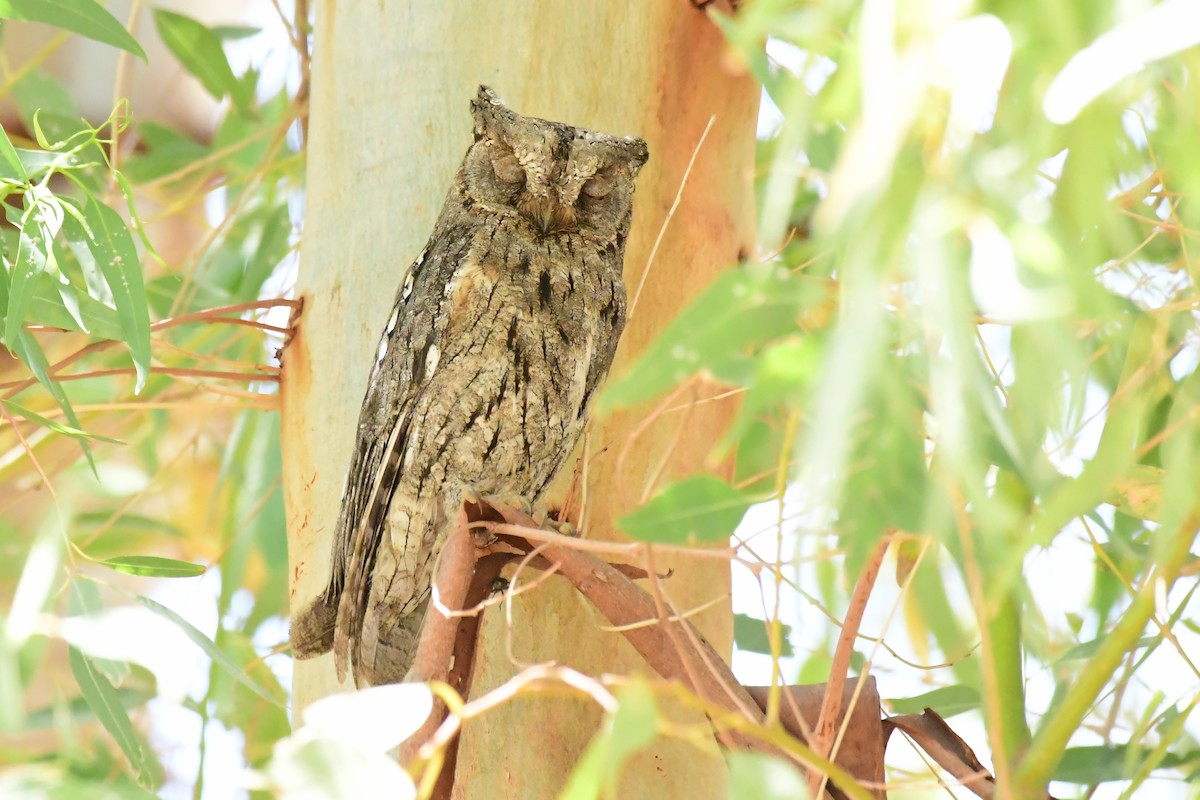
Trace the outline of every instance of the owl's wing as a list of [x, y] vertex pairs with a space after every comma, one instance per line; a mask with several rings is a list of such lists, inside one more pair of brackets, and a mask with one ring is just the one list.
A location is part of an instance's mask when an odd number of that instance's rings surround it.
[[380, 546], [386, 535], [388, 507], [400, 477], [413, 409], [426, 386], [423, 369], [429, 348], [439, 344], [446, 327], [444, 286], [454, 272], [461, 251], [456, 253], [437, 232], [410, 268], [380, 340], [360, 414], [354, 454], [346, 480], [332, 555], [331, 581], [321, 601], [334, 628], [332, 641], [339, 680], [344, 678], [350, 648], [357, 649], [370, 588], [372, 572]]

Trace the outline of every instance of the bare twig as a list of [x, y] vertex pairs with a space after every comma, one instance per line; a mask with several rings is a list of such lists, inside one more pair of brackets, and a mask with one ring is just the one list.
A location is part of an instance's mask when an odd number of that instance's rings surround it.
[[[830, 756], [842, 716], [844, 696], [842, 690], [845, 686], [854, 644], [863, 616], [891, 538], [889, 533], [877, 543], [873, 549], [855, 587], [836, 648], [821, 710], [814, 732], [812, 746], [817, 753], [823, 756]], [[814, 774], [811, 778], [812, 793], [814, 797], [819, 797], [827, 776]]]

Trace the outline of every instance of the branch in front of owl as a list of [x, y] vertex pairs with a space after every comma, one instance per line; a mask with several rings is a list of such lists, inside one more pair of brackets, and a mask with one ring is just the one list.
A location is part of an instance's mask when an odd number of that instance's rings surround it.
[[[763, 709], [733, 675], [728, 666], [686, 619], [670, 611], [666, 625], [659, 624], [654, 598], [633, 583], [633, 579], [648, 577], [644, 571], [607, 563], [578, 548], [582, 541], [557, 534], [518, 509], [484, 503], [460, 513], [456, 528], [450, 535], [437, 570], [438, 580], [452, 572], [470, 575], [473, 566], [463, 562], [471, 557], [463, 547], [451, 547], [448, 541], [475, 542], [474, 532], [482, 524], [492, 527], [497, 516], [504, 520], [504, 530], [487, 547], [507, 546], [516, 552], [493, 552], [478, 561], [492, 560], [492, 568], [476, 572], [466, 601], [485, 597], [502, 564], [522, 555], [533, 565], [544, 566], [566, 577], [634, 646], [650, 666], [664, 678], [683, 685], [719, 714], [712, 717], [734, 715], [752, 726], [764, 726], [766, 717]], [[470, 689], [465, 683], [473, 653], [477, 612], [454, 625], [452, 613], [429, 614], [418, 651], [433, 652], [437, 647], [424, 645], [425, 636], [444, 642], [450, 629], [456, 629], [460, 646], [456, 646], [453, 673], [461, 677], [449, 681], [462, 698]], [[718, 734], [727, 747], [781, 753], [773, 744], [726, 722], [718, 725]], [[418, 734], [405, 743], [401, 756], [402, 764], [416, 757], [435, 729], [457, 721], [446, 721], [445, 709], [439, 709]], [[449, 781], [453, 775], [457, 738], [452, 737], [443, 756], [441, 781]], [[462, 597], [460, 580], [437, 588], [443, 607]], [[535, 534], [543, 541], [533, 542], [509, 530]], [[819, 768], [832, 766], [818, 757], [813, 761]], [[798, 728], [792, 731], [802, 741], [806, 732]], [[469, 624], [472, 632], [464, 636], [463, 624]], [[820, 699], [805, 704], [819, 709]], [[846, 779], [844, 769], [832, 768]], [[469, 517], [483, 518], [471, 524]], [[869, 709], [879, 708], [877, 700]], [[683, 630], [684, 636], [671, 636]]]
[[[434, 653], [445, 653], [452, 642], [453, 658], [441, 661], [439, 673], [461, 698], [469, 697], [480, 610], [495, 602], [493, 585], [504, 566], [514, 561], [566, 578], [625, 636], [652, 669], [668, 681], [682, 685], [697, 698], [709, 714], [725, 746], [783, 754], [779, 748], [761, 734], [771, 717], [800, 742], [810, 742], [828, 701], [827, 686], [746, 687], [692, 624], [668, 606], [662, 615], [654, 597], [632, 581], [650, 577], [644, 569], [605, 562], [586, 551], [601, 543], [563, 536], [517, 508], [484, 502], [464, 505], [438, 565], [436, 582], [440, 612], [427, 618], [414, 668], [432, 672]], [[789, 747], [786, 754], [817, 773], [848, 775], [869, 785], [883, 779], [883, 751], [892, 730], [898, 728], [912, 736], [931, 757], [981, 797], [987, 797], [992, 780], [965, 744], [933, 711], [882, 722], [879, 718], [880, 699], [873, 678], [861, 683], [856, 677], [841, 684], [836, 716], [841, 736], [832, 761], [805, 745]], [[402, 761], [407, 764], [447, 721], [443, 706], [405, 746]], [[444, 755], [442, 780], [452, 780], [458, 737], [452, 737]], [[833, 785], [828, 787], [833, 797], [849, 796]], [[481, 542], [480, 530], [488, 531], [493, 537]]]
[[[477, 503], [466, 502], [460, 509], [455, 525], [437, 559], [430, 609], [422, 626], [414, 661], [405, 679], [446, 683], [460, 697], [469, 697], [481, 611], [498, 602], [494, 589], [504, 567], [519, 559], [522, 566], [543, 570], [548, 578], [556, 571], [555, 564], [537, 552], [538, 548], [517, 537], [497, 537], [479, 532], [480, 523], [509, 521], [522, 526], [537, 526], [537, 522], [518, 510], [481, 500]], [[418, 750], [445, 721], [448, 711], [444, 703], [438, 702], [430, 716], [418, 731], [401, 746], [398, 759], [404, 764], [416, 756]], [[444, 754], [443, 779], [453, 775], [458, 743], [455, 737]], [[646, 578], [645, 571], [629, 565], [619, 565], [619, 572], [634, 579]], [[549, 528], [543, 529], [557, 536], [561, 535]]]
[[[464, 503], [445, 547], [437, 557], [430, 612], [422, 628], [409, 680], [444, 680], [462, 694], [467, 693], [480, 612], [502, 600], [494, 592], [503, 568], [514, 561], [520, 560], [519, 570], [528, 567], [542, 571], [544, 575], [517, 588], [515, 582], [506, 588], [504, 595], [509, 598], [534, 588], [557, 571], [557, 565], [539, 552], [541, 548], [520, 537], [480, 534], [481, 526], [503, 521], [531, 534], [535, 529], [552, 536], [562, 536], [549, 527], [535, 528], [538, 523], [519, 510], [481, 500], [478, 504]], [[627, 564], [610, 565], [628, 579], [647, 578], [646, 570]]]

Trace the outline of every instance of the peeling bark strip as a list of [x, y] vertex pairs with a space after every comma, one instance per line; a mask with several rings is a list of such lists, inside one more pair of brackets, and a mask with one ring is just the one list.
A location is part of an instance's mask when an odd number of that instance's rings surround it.
[[[963, 786], [981, 798], [989, 800], [995, 796], [995, 779], [981, 763], [966, 742], [952, 730], [943, 718], [931, 709], [926, 708], [922, 714], [911, 714], [889, 718], [883, 721], [884, 743], [888, 740], [893, 730], [898, 730], [908, 736], [940, 766], [960, 781]], [[1044, 800], [1056, 800], [1047, 792], [1043, 796]]]

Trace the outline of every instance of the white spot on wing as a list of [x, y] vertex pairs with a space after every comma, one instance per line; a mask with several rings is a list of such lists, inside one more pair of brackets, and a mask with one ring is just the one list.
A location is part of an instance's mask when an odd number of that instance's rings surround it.
[[573, 388], [572, 407], [578, 409], [581, 405], [586, 386], [587, 376], [590, 368], [594, 346], [594, 336], [589, 332], [584, 341], [584, 345], [577, 358], [571, 384]]
[[[387, 324], [385, 332], [385, 336], [392, 333], [396, 326], [400, 309], [397, 307], [393, 312]], [[411, 291], [410, 286], [406, 285], [406, 292], [405, 297], [407, 297], [407, 292]]]
[[388, 338], [386, 335], [381, 338], [376, 358], [376, 366], [382, 363], [386, 355], [388, 347]]
[[[401, 300], [406, 301], [412, 293], [414, 284], [414, 276], [410, 270], [410, 272], [405, 281], [401, 295]], [[396, 314], [393, 314], [392, 322], [389, 325], [389, 331], [394, 324], [396, 319]]]
[[435, 371], [440, 359], [440, 351], [436, 345], [430, 345], [426, 353], [425, 364], [425, 378], [428, 379]]

